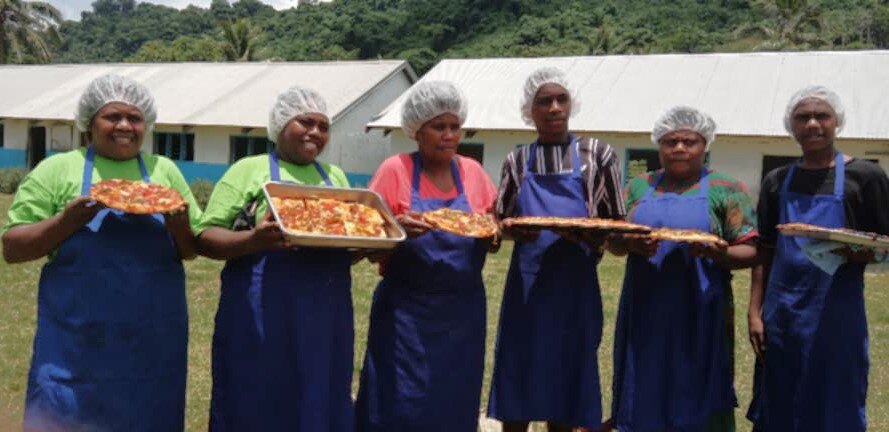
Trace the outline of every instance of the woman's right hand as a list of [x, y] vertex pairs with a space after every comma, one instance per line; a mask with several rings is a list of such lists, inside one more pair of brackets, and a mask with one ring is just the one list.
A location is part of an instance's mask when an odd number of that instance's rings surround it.
[[628, 236], [623, 239], [628, 252], [646, 257], [651, 257], [655, 255], [659, 246], [659, 242], [658, 240], [643, 236]]
[[764, 328], [764, 324], [761, 317], [761, 313], [757, 311], [748, 311], [748, 324], [749, 340], [756, 355], [759, 359], [763, 359], [766, 351], [766, 337]]
[[87, 196], [80, 196], [69, 201], [66, 205], [62, 213], [61, 219], [64, 224], [70, 227], [79, 228], [90, 222], [96, 215], [100, 211], [106, 207]]
[[250, 238], [250, 242], [254, 250], [259, 251], [278, 249], [285, 249], [287, 245], [284, 234], [275, 220], [271, 212], [267, 211], [261, 222], [256, 225], [252, 231]]
[[422, 216], [418, 212], [410, 211], [403, 213], [396, 216], [396, 220], [402, 227], [405, 231], [408, 237], [412, 238], [424, 234], [434, 228], [429, 224], [422, 220]]

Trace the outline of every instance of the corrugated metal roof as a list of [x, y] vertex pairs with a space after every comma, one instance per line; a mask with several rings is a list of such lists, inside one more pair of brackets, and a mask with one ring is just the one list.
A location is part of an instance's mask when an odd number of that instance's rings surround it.
[[[809, 84], [824, 84], [839, 94], [846, 108], [846, 125], [840, 136], [850, 138], [889, 139], [889, 51], [848, 51], [844, 52], [803, 52], [637, 55], [582, 57], [468, 59], [443, 60], [420, 80], [450, 80], [459, 86], [468, 97], [469, 115], [463, 128], [471, 130], [533, 130], [521, 120], [519, 106], [524, 79], [534, 70], [543, 66], [554, 66], [563, 69], [580, 94], [582, 109], [571, 119], [571, 130], [587, 132], [648, 133], [658, 116], [671, 106], [686, 104], [707, 111], [716, 121], [720, 135], [787, 136], [782, 124], [785, 106], [793, 92]], [[382, 128], [400, 128], [400, 107], [404, 99], [403, 94], [367, 126]]]
[[307, 86], [321, 93], [327, 101], [332, 121], [342, 114], [369, 91], [393, 74], [403, 71], [413, 80], [415, 75], [406, 62], [399, 60], [280, 63], [176, 63], [130, 64], [38, 65], [0, 67], [0, 117], [10, 118], [56, 120], [73, 120], [75, 108], [80, 95], [91, 80], [106, 73], [114, 73], [131, 77], [149, 87], [158, 104], [158, 124], [168, 124], [267, 127], [268, 113], [275, 96], [284, 89], [293, 85]]

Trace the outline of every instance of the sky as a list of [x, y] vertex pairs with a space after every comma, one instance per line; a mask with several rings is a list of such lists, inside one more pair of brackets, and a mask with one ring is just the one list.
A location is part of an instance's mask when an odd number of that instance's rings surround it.
[[[92, 10], [91, 5], [94, 0], [49, 0], [48, 3], [52, 4], [62, 12], [64, 19], [79, 21], [81, 12], [84, 11]], [[211, 0], [136, 0], [140, 3], [147, 2], [175, 7], [181, 9], [186, 7], [190, 4], [205, 8], [209, 7]], [[262, 2], [270, 5], [279, 10], [297, 6], [297, 0], [261, 0]], [[231, 4], [235, 0], [229, 0]]]

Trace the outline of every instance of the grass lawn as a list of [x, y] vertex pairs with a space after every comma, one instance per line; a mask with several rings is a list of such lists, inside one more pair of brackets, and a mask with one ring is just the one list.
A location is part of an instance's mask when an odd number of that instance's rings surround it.
[[[0, 376], [0, 431], [19, 430], [34, 329], [36, 306], [36, 289], [42, 260], [21, 265], [8, 265], [0, 260]], [[222, 263], [201, 258], [187, 263], [190, 330], [189, 363], [187, 395], [187, 431], [206, 430], [211, 383], [210, 368], [211, 339], [218, 296], [218, 277]], [[889, 272], [867, 273], [867, 307], [869, 318], [871, 366], [868, 406], [869, 430], [889, 432]], [[612, 366], [611, 359], [614, 322], [623, 274], [623, 261], [609, 255], [599, 267], [605, 318], [605, 326], [600, 354], [604, 412], [609, 413]], [[739, 431], [749, 430], [749, 424], [743, 417], [749, 402], [753, 357], [746, 335], [746, 309], [749, 271], [736, 272], [734, 284], [736, 315], [736, 384], [741, 407], [736, 412]], [[485, 380], [483, 392], [483, 407], [486, 403], [492, 368], [493, 350], [504, 279], [509, 261], [510, 248], [507, 243], [502, 251], [489, 257], [484, 273], [488, 291], [488, 323]], [[375, 267], [365, 261], [353, 267], [353, 294], [355, 310], [356, 339], [355, 372], [353, 376], [353, 390], [357, 390], [358, 375], [363, 359], [372, 293], [378, 279]], [[0, 194], [0, 226], [4, 223], [11, 196]]]

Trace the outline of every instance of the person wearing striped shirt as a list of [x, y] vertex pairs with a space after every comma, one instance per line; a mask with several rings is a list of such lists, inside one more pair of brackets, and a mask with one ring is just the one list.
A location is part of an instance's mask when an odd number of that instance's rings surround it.
[[[503, 298], [488, 415], [503, 422], [503, 432], [526, 431], [530, 421], [547, 421], [549, 432], [568, 431], [578, 427], [596, 430], [601, 428], [601, 401], [597, 354], [602, 332], [602, 308], [596, 267], [601, 256], [602, 238], [567, 238], [546, 230], [537, 234], [517, 232], [508, 233], [516, 240]], [[532, 73], [525, 83], [522, 113], [526, 122], [536, 127], [539, 139], [512, 152], [505, 161], [495, 211], [501, 219], [518, 216], [594, 217], [622, 219], [626, 212], [622, 198], [620, 162], [611, 146], [596, 138], [576, 137], [569, 132], [568, 119], [578, 110], [577, 92], [572, 91], [563, 72], [554, 68], [542, 68]]]

